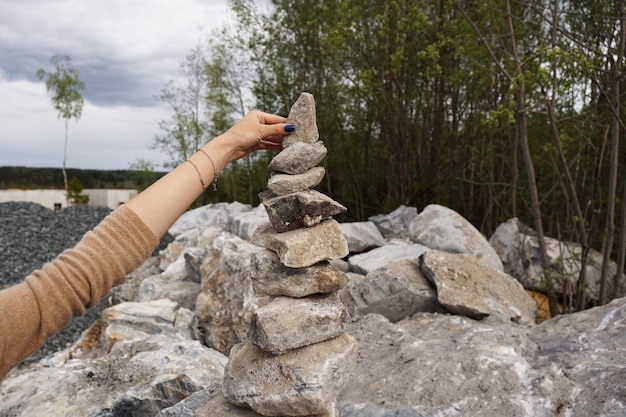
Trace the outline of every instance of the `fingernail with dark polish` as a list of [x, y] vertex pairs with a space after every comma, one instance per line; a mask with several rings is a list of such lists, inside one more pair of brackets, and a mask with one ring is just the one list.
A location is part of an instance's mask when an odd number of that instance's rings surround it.
[[293, 124], [289, 124], [284, 127], [284, 131], [290, 133], [295, 131], [295, 126]]

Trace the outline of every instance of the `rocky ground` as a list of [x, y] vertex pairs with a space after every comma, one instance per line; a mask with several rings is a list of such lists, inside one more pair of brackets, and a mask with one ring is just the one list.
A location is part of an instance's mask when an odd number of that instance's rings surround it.
[[[21, 281], [29, 274], [54, 258], [64, 250], [74, 246], [86, 232], [94, 227], [112, 211], [104, 207], [74, 206], [55, 212], [38, 204], [25, 202], [0, 203], [0, 289], [10, 286]], [[74, 319], [70, 325], [48, 341], [25, 362], [32, 362], [68, 346], [99, 317], [103, 309], [116, 302], [114, 299], [103, 299], [97, 307], [88, 311], [86, 315]], [[172, 237], [166, 237], [158, 250], [162, 249]]]
[[[494, 247], [458, 214], [444, 207], [432, 205], [420, 212], [408, 206], [364, 222], [341, 225], [351, 251], [349, 256], [334, 265], [347, 273], [349, 283], [340, 294], [353, 319], [345, 331], [357, 340], [358, 352], [356, 367], [336, 402], [337, 411], [315, 417], [522, 417], [623, 417], [626, 413], [626, 394], [624, 390], [626, 298], [616, 300], [608, 305], [547, 320], [539, 325], [532, 324], [532, 307], [518, 277], [505, 273], [522, 264], [525, 281], [532, 284], [535, 246], [531, 233], [512, 219], [490, 239]], [[106, 309], [96, 324], [69, 348], [13, 371], [0, 382], [0, 416], [18, 416], [159, 417], [259, 417], [255, 412], [226, 402], [224, 379], [229, 347], [245, 341], [253, 313], [264, 300], [252, 295], [254, 265], [250, 256], [261, 249], [249, 240], [269, 220], [263, 207], [254, 208], [238, 203], [221, 203], [195, 209], [183, 215], [169, 231], [176, 239], [127, 277], [127, 281], [113, 292], [126, 301]], [[502, 243], [518, 241], [524, 235], [526, 252], [510, 252]], [[300, 393], [301, 385], [285, 385], [286, 394]], [[595, 280], [589, 273], [591, 291], [596, 294]]]

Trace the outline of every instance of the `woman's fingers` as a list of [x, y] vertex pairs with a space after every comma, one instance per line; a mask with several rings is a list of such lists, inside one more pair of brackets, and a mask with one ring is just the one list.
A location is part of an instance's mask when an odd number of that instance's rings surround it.
[[257, 116], [260, 122], [264, 124], [271, 124], [286, 123], [287, 119], [286, 118], [281, 116], [263, 112], [260, 111], [256, 111]]

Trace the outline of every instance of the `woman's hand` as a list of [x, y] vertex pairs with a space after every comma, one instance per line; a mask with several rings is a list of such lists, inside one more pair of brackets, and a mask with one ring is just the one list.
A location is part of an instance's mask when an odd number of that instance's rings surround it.
[[261, 149], [280, 151], [282, 147], [282, 137], [294, 130], [293, 125], [287, 125], [287, 118], [257, 111], [252, 111], [223, 134], [209, 141], [202, 146], [202, 152], [196, 152], [190, 156], [188, 163], [183, 163], [131, 200], [127, 204], [142, 220], [159, 239], [176, 220], [218, 176], [228, 163]]
[[217, 142], [230, 148], [229, 162], [239, 159], [257, 150], [269, 150], [278, 151], [282, 150], [282, 144], [283, 136], [295, 130], [293, 126], [286, 123], [287, 119], [281, 116], [271, 114], [258, 111], [251, 111], [243, 118], [223, 134], [215, 138], [212, 142]]

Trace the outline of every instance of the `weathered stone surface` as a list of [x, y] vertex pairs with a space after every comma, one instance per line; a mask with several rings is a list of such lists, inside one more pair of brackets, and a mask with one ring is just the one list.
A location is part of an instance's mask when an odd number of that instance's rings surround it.
[[396, 322], [418, 312], [442, 312], [447, 311], [438, 303], [436, 291], [424, 276], [421, 270], [417, 259], [403, 259], [388, 264], [363, 276], [358, 274], [349, 274], [350, 283], [340, 291], [340, 295], [353, 320], [357, 320], [365, 314], [374, 313], [381, 314], [391, 321]]
[[350, 382], [338, 398], [341, 410], [366, 409], [368, 405], [385, 404], [374, 417], [413, 416], [402, 412], [416, 409], [426, 416], [479, 416], [490, 417], [513, 416], [537, 416], [548, 417], [566, 415], [575, 417], [598, 416], [620, 417], [626, 406], [623, 393], [624, 359], [626, 352], [626, 333], [622, 330], [626, 318], [626, 298], [614, 301], [606, 306], [568, 315], [563, 315], [531, 328], [510, 323], [476, 321], [458, 316], [419, 313], [396, 324], [392, 324], [382, 316], [371, 314], [350, 325], [348, 331], [357, 338], [359, 345], [359, 359]]
[[537, 306], [518, 281], [501, 271], [481, 262], [472, 255], [464, 254], [451, 254], [439, 251], [428, 251], [420, 259], [420, 266], [425, 275], [437, 289], [437, 297], [439, 302], [453, 313], [475, 318], [481, 318], [485, 316], [492, 316], [507, 322], [511, 321], [526, 325], [534, 325], [537, 311]]
[[198, 321], [198, 326], [208, 346], [226, 354], [233, 345], [245, 339], [253, 312], [257, 309], [262, 301], [254, 296], [250, 276], [250, 255], [261, 248], [224, 231], [214, 241], [211, 249], [201, 265], [202, 291], [197, 298], [195, 311]]
[[230, 218], [229, 222], [228, 231], [234, 235], [239, 237], [244, 240], [250, 240], [257, 228], [267, 223], [268, 219], [267, 213], [263, 205], [260, 204], [249, 211], [242, 212]]
[[224, 390], [226, 398], [232, 404], [246, 406], [265, 416], [306, 416], [330, 412], [335, 407], [334, 400], [347, 383], [356, 361], [357, 345], [353, 337], [344, 333], [339, 337], [323, 342], [290, 351], [282, 355], [273, 355], [264, 351], [249, 341], [234, 346], [224, 372]]
[[135, 302], [128, 302], [115, 305], [103, 311], [99, 320], [86, 330], [72, 348], [68, 355], [74, 358], [97, 357], [110, 351], [120, 341], [133, 338], [145, 338], [154, 334], [161, 334], [178, 340], [191, 339], [192, 335], [190, 330], [182, 334], [175, 326], [177, 315], [177, 302], [165, 299], [139, 303]]
[[212, 381], [218, 378], [225, 365], [225, 357], [212, 349], [208, 349], [197, 341], [186, 341], [175, 344], [170, 344], [157, 351], [146, 351], [136, 354], [130, 361], [135, 363], [136, 368], [155, 369], [155, 376], [147, 388], [143, 387], [126, 392], [112, 407], [112, 415], [116, 416], [127, 410], [136, 410], [130, 415], [152, 417], [163, 408], [178, 403], [183, 398], [207, 385]]
[[325, 169], [322, 167], [314, 167], [300, 174], [296, 174], [292, 175], [288, 174], [275, 174], [270, 177], [267, 184], [267, 188], [276, 195], [283, 195], [295, 192], [302, 191], [313, 188], [320, 184], [325, 174]]
[[177, 307], [183, 307], [192, 310], [195, 308], [196, 299], [201, 289], [200, 284], [195, 282], [181, 281], [172, 281], [165, 278], [161, 275], [156, 275], [143, 280], [140, 285], [137, 295], [137, 301], [144, 302], [161, 299], [168, 299], [177, 303]]
[[341, 417], [437, 417], [441, 415], [447, 415], [445, 414], [439, 414], [435, 413], [429, 414], [424, 414], [416, 408], [408, 407], [388, 408], [374, 404], [368, 403], [354, 404], [342, 403], [340, 409], [340, 413]]
[[472, 254], [482, 262], [502, 271], [503, 267], [500, 258], [484, 236], [469, 222], [453, 210], [436, 204], [430, 204], [410, 222], [409, 229], [410, 237], [413, 242], [438, 250], [451, 253], [465, 253]]
[[388, 239], [408, 236], [408, 227], [415, 216], [417, 216], [417, 209], [414, 207], [409, 207], [402, 205], [390, 213], [371, 216], [368, 220], [376, 224], [377, 227], [383, 236]]
[[[624, 397], [624, 359], [626, 355], [626, 299], [620, 299], [606, 306], [554, 318], [532, 327], [485, 318], [479, 321], [460, 316], [417, 312], [394, 323], [377, 314], [361, 314], [346, 330], [359, 340], [358, 364], [337, 400], [342, 417], [427, 417], [476, 416], [486, 417], [521, 416], [622, 417], [626, 408]], [[213, 374], [214, 369], [185, 348], [177, 347], [157, 353], [166, 346], [189, 342], [192, 313], [168, 303], [173, 312], [143, 318], [145, 313], [122, 316], [127, 337], [115, 343], [110, 351], [102, 348], [102, 354], [75, 356], [67, 349], [37, 362], [24, 363], [0, 381], [0, 416], [28, 417], [35, 416], [144, 417], [143, 411], [153, 417], [153, 406], [168, 407], [157, 395], [169, 401], [186, 396], [202, 402], [201, 395], [191, 392], [206, 383], [177, 373], [159, 383], [161, 387], [145, 395], [157, 373], [150, 363], [160, 366], [175, 352], [182, 351], [173, 362], [187, 358], [187, 369], [204, 373], [211, 387], [222, 378]], [[200, 224], [176, 236], [176, 242], [188, 247], [212, 250], [214, 239], [223, 231]], [[127, 277], [127, 282], [115, 290], [162, 273], [179, 256], [173, 256], [161, 269], [156, 255]], [[242, 407], [221, 408], [209, 402], [196, 417], [252, 417], [260, 414]], [[234, 246], [225, 258], [235, 271], [241, 270], [241, 262], [249, 253]], [[235, 203], [220, 206], [229, 222], [247, 211]], [[223, 287], [223, 299], [242, 297], [243, 291], [235, 285]], [[131, 360], [138, 352], [154, 352], [154, 356], [145, 355], [146, 362]], [[205, 267], [211, 262], [218, 264], [220, 257], [205, 256]], [[345, 268], [346, 262], [337, 259], [328, 262]], [[229, 319], [228, 313], [218, 311], [225, 324]], [[132, 291], [122, 291], [124, 299], [132, 299]], [[245, 296], [262, 305], [249, 291]], [[234, 279], [246, 279], [243, 269]], [[398, 250], [395, 240], [386, 245]], [[137, 326], [138, 332], [131, 331], [130, 326]], [[201, 345], [213, 355], [218, 353]], [[233, 315], [236, 324], [241, 319]]]
[[228, 224], [228, 214], [224, 205], [206, 205], [186, 212], [178, 218], [168, 231], [172, 235], [176, 237], [186, 231], [202, 226], [206, 226], [210, 225], [222, 229]]
[[[117, 417], [122, 415], [137, 417], [152, 417], [165, 407], [169, 407], [214, 381], [221, 380], [227, 357], [202, 345], [197, 341], [179, 339], [175, 340], [163, 334], [146, 335], [141, 329], [137, 334], [118, 342], [108, 351], [99, 356], [79, 359], [65, 356], [63, 360], [56, 358], [52, 360], [47, 359], [2, 381], [0, 385], [0, 416], [44, 416], [57, 417], [80, 416]], [[151, 322], [140, 324], [142, 319], [138, 317], [135, 323], [138, 328], [145, 328]], [[128, 322], [128, 328], [134, 323]]]
[[276, 252], [284, 265], [291, 268], [301, 268], [313, 265], [321, 261], [345, 257], [349, 252], [347, 242], [342, 232], [338, 222], [333, 219], [329, 219], [311, 227], [281, 233], [277, 233], [273, 227], [269, 224], [257, 230], [252, 239], [253, 243]]
[[165, 249], [159, 252], [158, 257], [160, 261], [159, 266], [163, 271], [167, 269], [168, 266], [178, 260], [185, 249], [186, 245], [179, 241], [174, 241], [169, 243]]
[[140, 284], [149, 277], [160, 274], [163, 270], [159, 268], [160, 260], [158, 256], [151, 256], [141, 265], [134, 271], [127, 275], [126, 280], [124, 283], [116, 287], [112, 288], [110, 297], [114, 298], [120, 302], [132, 301], [136, 301]]
[[287, 351], [327, 340], [338, 336], [344, 332], [345, 326], [350, 320], [350, 316], [337, 293], [331, 293], [311, 296], [304, 298], [278, 297], [257, 310], [253, 316], [248, 336], [250, 341], [265, 351], [275, 354], [283, 354]]
[[[186, 212], [178, 218], [176, 222], [169, 228], [169, 233], [176, 238], [176, 241], [182, 241], [186, 244], [190, 239], [194, 240], [197, 234], [208, 228], [216, 228], [220, 231], [229, 231], [228, 227], [231, 220], [252, 209], [250, 205], [237, 202], [228, 203], [222, 202], [221, 203], [209, 204]], [[197, 243], [189, 246], [204, 247]]]
[[[351, 324], [348, 330], [359, 341], [358, 361], [350, 383], [338, 398], [338, 404], [365, 405], [385, 405], [375, 416], [416, 416], [420, 414], [402, 414], [409, 410], [418, 411], [425, 416], [475, 416], [488, 417], [515, 416], [553, 416], [559, 403], [569, 405], [576, 394], [571, 390], [575, 386], [555, 368], [537, 369], [529, 360], [537, 351], [537, 346], [526, 335], [527, 327], [508, 324], [491, 325], [459, 316], [419, 313], [396, 324], [391, 323], [380, 315], [370, 314]], [[581, 417], [585, 414], [572, 414]]]
[[571, 399], [565, 405], [572, 415], [581, 416], [587, 415], [610, 416], [623, 416], [626, 409], [626, 400], [623, 383], [625, 374], [626, 334], [624, 327], [626, 320], [626, 297], [612, 301], [608, 305], [572, 314], [560, 315], [531, 329], [527, 336], [540, 347], [533, 356], [528, 355], [529, 362], [537, 369], [547, 369], [559, 372], [560, 377], [572, 382], [577, 386], [571, 391]]
[[156, 417], [256, 417], [262, 416], [251, 409], [235, 406], [227, 402], [224, 396], [222, 382], [221, 380], [215, 380], [207, 387], [200, 391], [195, 392], [188, 397], [171, 407], [162, 410]]
[[370, 221], [366, 222], [353, 222], [349, 223], [345, 222], [340, 224], [342, 231], [346, 237], [349, 247], [350, 253], [359, 253], [378, 247], [385, 245], [386, 241], [374, 223]]
[[262, 203], [265, 207], [272, 225], [277, 232], [285, 232], [305, 227], [310, 227], [343, 212], [347, 210], [344, 206], [335, 201], [329, 197], [315, 190], [307, 190], [278, 196], [267, 190], [259, 194]]
[[162, 271], [161, 275], [169, 281], [187, 281], [200, 282], [199, 275], [199, 265], [206, 253], [204, 249], [192, 246], [189, 242], [174, 241], [169, 244], [166, 249], [159, 253], [160, 264], [159, 265]]
[[283, 265], [275, 252], [267, 249], [263, 249], [251, 255], [251, 278], [254, 291], [258, 297], [283, 295], [297, 298], [319, 293], [328, 293], [339, 290], [347, 284], [348, 280], [345, 273], [339, 270], [326, 261], [321, 262], [305, 268], [290, 268]]
[[306, 92], [302, 92], [299, 98], [292, 106], [289, 114], [287, 118], [289, 123], [294, 124], [296, 128], [294, 132], [285, 136], [283, 140], [283, 147], [286, 148], [297, 142], [316, 142], [319, 138], [319, 133], [316, 122], [316, 114], [315, 101], [313, 95]]
[[[207, 388], [193, 393], [188, 397], [173, 406], [162, 410], [156, 417], [262, 417], [262, 415], [250, 409], [233, 405], [227, 402], [223, 393], [223, 386], [221, 380], [214, 380]], [[331, 410], [311, 417], [340, 417], [339, 409], [330, 406]]]
[[352, 271], [360, 274], [365, 275], [386, 265], [391, 262], [402, 259], [416, 259], [429, 249], [423, 245], [408, 243], [401, 241], [392, 241], [385, 245], [360, 254], [352, 255], [347, 259]]
[[[490, 239], [490, 243], [501, 258], [504, 265], [505, 271], [520, 281], [525, 288], [541, 291], [546, 291], [538, 244], [535, 231], [522, 223], [516, 218], [512, 218], [498, 227]], [[579, 244], [568, 242], [563, 242], [553, 238], [545, 237], [551, 273], [555, 276], [554, 293], [562, 294], [565, 282], [573, 286], [578, 279], [581, 269], [581, 256], [582, 250]], [[590, 249], [585, 268], [585, 294], [592, 300], [598, 300], [599, 296], [602, 256], [600, 252]], [[617, 267], [616, 263], [611, 261], [608, 270], [608, 276], [614, 277]], [[608, 280], [609, 293], [612, 293], [613, 282], [612, 278]], [[626, 284], [626, 276], [623, 275], [622, 282]]]
[[317, 166], [327, 155], [327, 149], [321, 141], [313, 143], [309, 143], [297, 142], [275, 155], [269, 164], [269, 170], [276, 173], [293, 174], [301, 174]]

